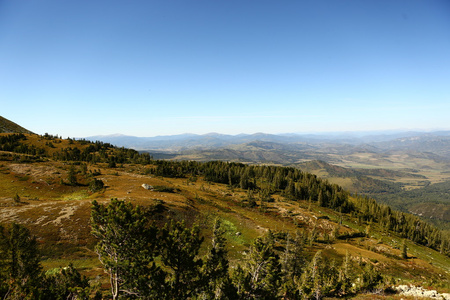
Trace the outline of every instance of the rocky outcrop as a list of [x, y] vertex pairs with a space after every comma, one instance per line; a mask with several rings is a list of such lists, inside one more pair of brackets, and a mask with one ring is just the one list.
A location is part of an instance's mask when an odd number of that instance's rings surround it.
[[413, 285], [400, 285], [398, 286], [394, 286], [393, 289], [397, 291], [400, 295], [415, 297], [424, 297], [434, 299], [441, 299], [450, 300], [450, 293], [439, 293], [435, 290], [427, 290], [422, 287], [417, 287]]

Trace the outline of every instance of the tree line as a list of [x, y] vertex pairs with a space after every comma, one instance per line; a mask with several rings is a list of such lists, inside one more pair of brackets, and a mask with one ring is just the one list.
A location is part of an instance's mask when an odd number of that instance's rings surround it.
[[172, 177], [182, 177], [203, 176], [204, 181], [226, 184], [233, 187], [262, 192], [270, 195], [277, 193], [293, 200], [306, 200], [317, 203], [320, 207], [327, 207], [341, 213], [348, 213], [362, 222], [379, 224], [381, 228], [398, 233], [404, 238], [439, 251], [444, 254], [450, 255], [450, 239], [448, 235], [429, 223], [414, 215], [394, 210], [386, 205], [377, 203], [374, 199], [357, 195], [353, 197], [340, 186], [333, 184], [314, 175], [295, 168], [272, 166], [252, 166], [239, 163], [233, 163], [214, 161], [204, 163], [189, 161], [155, 161], [149, 172], [157, 176]]
[[[148, 164], [152, 161], [152, 157], [147, 153], [140, 153], [136, 150], [116, 147], [110, 144], [99, 141], [91, 142], [84, 140], [76, 140], [79, 145], [75, 145], [75, 140], [67, 138], [70, 146], [58, 150], [54, 150], [52, 155], [45, 147], [40, 147], [33, 145], [29, 145], [24, 142], [28, 137], [24, 134], [9, 134], [0, 136], [0, 150], [40, 157], [50, 158], [61, 161], [69, 161], [94, 163], [122, 164], [127, 163]], [[62, 140], [55, 136], [47, 134], [39, 137], [51, 142], [46, 142], [46, 147], [54, 148], [53, 142], [59, 142]]]

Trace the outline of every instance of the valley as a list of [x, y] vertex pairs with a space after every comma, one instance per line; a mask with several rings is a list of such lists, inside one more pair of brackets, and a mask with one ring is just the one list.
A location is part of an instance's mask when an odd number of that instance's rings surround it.
[[[324, 177], [346, 180], [359, 172], [318, 161], [300, 163], [294, 168], [277, 167], [214, 162], [210, 163], [154, 160], [148, 155], [102, 143], [93, 143], [50, 136], [24, 135], [8, 143], [4, 141], [3, 146], [11, 145], [13, 151], [0, 151], [0, 181], [2, 188], [0, 221], [5, 226], [13, 221], [26, 226], [37, 239], [42, 257], [42, 267], [49, 272], [71, 264], [90, 279], [91, 284], [97, 284], [104, 293], [108, 290], [108, 279], [94, 249], [97, 240], [92, 236], [90, 222], [92, 201], [107, 205], [114, 198], [154, 210], [152, 218], [161, 227], [170, 220], [184, 221], [188, 226], [198, 224], [202, 237], [211, 238], [213, 221], [218, 218], [222, 221], [231, 269], [245, 260], [245, 254], [257, 238], [272, 232], [276, 234], [300, 232], [306, 242], [303, 254], [307, 262], [320, 250], [329, 259], [342, 263], [346, 255], [350, 256], [358, 273], [363, 274], [363, 266], [370, 266], [383, 275], [383, 285], [404, 283], [432, 287], [442, 292], [448, 291], [450, 275], [449, 244], [444, 235], [424, 223], [420, 225], [423, 230], [428, 230], [440, 240], [424, 242], [418, 236], [416, 241], [407, 240], [408, 259], [402, 259], [402, 245], [409, 229], [390, 226], [382, 216], [366, 214], [366, 210], [385, 210], [384, 206], [374, 206], [359, 196], [351, 195], [338, 187], [305, 172], [313, 171]], [[390, 177], [394, 188], [398, 179], [425, 180], [423, 174], [407, 171], [381, 170], [373, 168], [364, 175], [370, 183], [379, 188], [377, 178]], [[417, 223], [419, 219], [396, 213], [390, 217], [393, 223], [398, 218], [407, 218], [408, 222]], [[94, 179], [105, 184], [102, 188], [93, 190], [92, 183]], [[275, 241], [281, 255], [284, 243], [281, 238]], [[316, 194], [315, 188], [331, 193], [325, 198], [322, 192]], [[204, 243], [200, 249], [200, 254], [206, 253], [208, 247]], [[291, 179], [295, 191], [288, 187]], [[153, 187], [146, 190], [143, 185]], [[315, 189], [308, 187], [312, 182]]]
[[426, 133], [420, 132], [374, 133], [361, 134], [343, 133], [339, 135], [302, 135], [298, 134], [282, 135], [257, 134], [232, 136], [216, 134], [200, 135], [184, 135], [147, 138], [129, 137], [121, 135], [94, 137], [120, 146], [132, 147], [142, 152], [148, 153], [157, 159], [206, 161], [215, 160], [244, 163], [252, 165], [265, 164], [294, 167], [310, 172], [342, 186], [350, 192], [369, 196], [403, 211], [421, 216], [444, 230], [450, 230], [450, 220], [446, 211], [450, 210], [450, 198], [447, 193], [429, 192], [450, 185], [450, 139], [448, 131]]

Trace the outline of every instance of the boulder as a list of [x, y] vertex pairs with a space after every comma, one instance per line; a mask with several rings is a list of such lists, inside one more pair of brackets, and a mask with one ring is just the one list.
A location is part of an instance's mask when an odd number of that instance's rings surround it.
[[152, 190], [153, 188], [154, 187], [145, 183], [141, 185], [144, 189], [148, 190]]

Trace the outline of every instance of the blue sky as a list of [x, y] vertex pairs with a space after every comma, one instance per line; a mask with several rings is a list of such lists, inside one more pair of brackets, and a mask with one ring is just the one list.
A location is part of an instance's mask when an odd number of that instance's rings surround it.
[[305, 132], [362, 131], [397, 129], [450, 129], [450, 2], [429, 0], [328, 0], [301, 1], [227, 0], [114, 1], [86, 0], [42, 0], [32, 1], [0, 0], [0, 115], [40, 134], [49, 133], [73, 137], [120, 133], [138, 136], [215, 132], [231, 134], [263, 132], [270, 133]]

